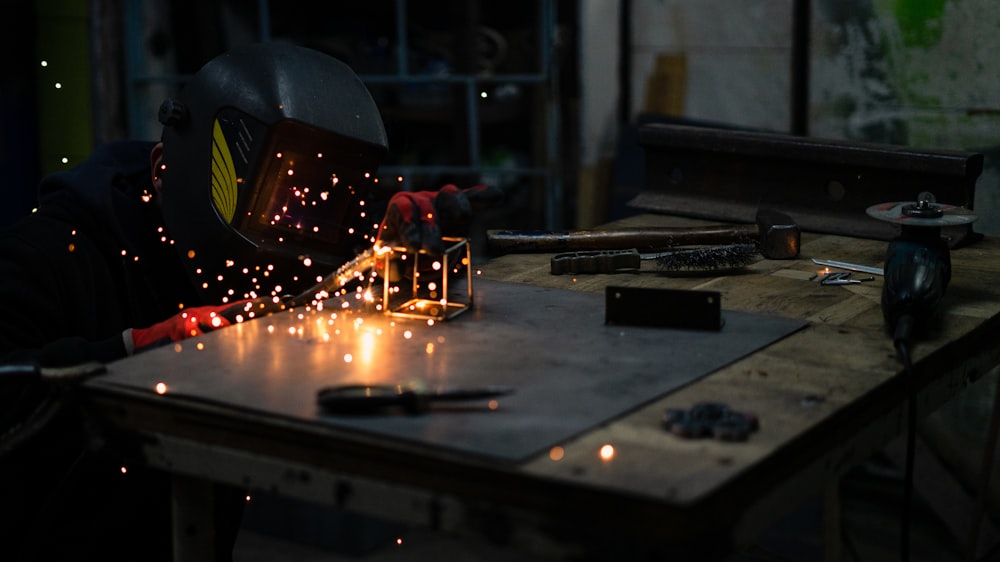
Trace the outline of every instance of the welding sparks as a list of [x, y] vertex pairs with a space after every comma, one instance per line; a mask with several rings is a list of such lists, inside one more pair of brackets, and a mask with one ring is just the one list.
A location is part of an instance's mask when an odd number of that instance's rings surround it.
[[604, 461], [610, 461], [614, 457], [615, 453], [614, 447], [610, 444], [604, 444], [600, 449], [599, 454], [600, 458]]

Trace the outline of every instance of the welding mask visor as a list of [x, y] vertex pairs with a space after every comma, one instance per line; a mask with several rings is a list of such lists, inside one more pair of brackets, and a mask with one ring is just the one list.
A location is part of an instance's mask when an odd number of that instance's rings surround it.
[[369, 194], [378, 162], [374, 154], [366, 153], [356, 142], [293, 120], [284, 120], [271, 127], [269, 140], [262, 145], [261, 154], [251, 160], [258, 166], [241, 181], [249, 184], [240, 189], [241, 179], [213, 166], [213, 204], [222, 219], [228, 223], [246, 240], [268, 254], [280, 254], [291, 258], [308, 255], [322, 262], [333, 263], [349, 256], [359, 240], [359, 235], [371, 221], [366, 219], [365, 199]]

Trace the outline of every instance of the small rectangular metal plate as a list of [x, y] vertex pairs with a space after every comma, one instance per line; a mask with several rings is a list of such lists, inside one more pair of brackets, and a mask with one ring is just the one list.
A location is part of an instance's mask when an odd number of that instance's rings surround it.
[[606, 324], [612, 324], [706, 330], [721, 330], [723, 323], [721, 316], [721, 294], [714, 291], [682, 290], [609, 286], [606, 289]]

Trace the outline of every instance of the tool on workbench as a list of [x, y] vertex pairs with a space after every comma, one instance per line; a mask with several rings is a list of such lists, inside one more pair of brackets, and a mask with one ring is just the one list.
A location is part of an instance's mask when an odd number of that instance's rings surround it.
[[950, 205], [938, 204], [933, 194], [922, 191], [915, 202], [895, 202], [870, 206], [866, 212], [872, 218], [900, 225], [899, 235], [888, 244], [884, 272], [885, 276], [881, 301], [882, 312], [887, 326], [892, 332], [894, 346], [905, 369], [905, 381], [908, 398], [903, 504], [901, 522], [901, 558], [908, 561], [910, 545], [910, 514], [912, 502], [916, 422], [916, 389], [910, 351], [911, 340], [915, 332], [923, 328], [936, 313], [951, 278], [951, 262], [948, 242], [941, 234], [942, 227], [972, 224], [977, 218], [970, 210]]
[[322, 388], [317, 392], [317, 401], [323, 410], [330, 413], [351, 414], [372, 414], [393, 407], [400, 408], [410, 414], [418, 414], [428, 411], [434, 402], [465, 402], [495, 398], [512, 394], [515, 389], [507, 386], [462, 387], [433, 390], [422, 390], [390, 385], [353, 385], [349, 384]]
[[836, 268], [882, 276], [884, 272], [882, 268], [875, 267], [856, 264], [832, 260], [818, 259], [811, 259], [814, 263], [828, 267], [834, 267]]
[[797, 224], [788, 215], [769, 209], [763, 209], [757, 212], [755, 224], [718, 225], [687, 227], [630, 227], [600, 230], [554, 231], [517, 231], [487, 230], [487, 246], [491, 253], [498, 254], [525, 252], [556, 252], [594, 250], [618, 250], [635, 248], [641, 251], [690, 246], [699, 246], [744, 243], [756, 244], [764, 257], [770, 259], [791, 259], [799, 255], [801, 233]]
[[555, 275], [568, 274], [609, 273], [640, 269], [642, 260], [654, 261], [658, 271], [669, 272], [723, 272], [739, 269], [749, 264], [758, 253], [755, 244], [730, 244], [728, 245], [694, 248], [685, 248], [649, 253], [640, 253], [638, 249], [584, 251], [556, 254], [550, 259], [550, 273]]
[[867, 214], [876, 219], [900, 225], [899, 235], [889, 242], [884, 271], [885, 278], [881, 303], [885, 320], [890, 329], [905, 331], [898, 336], [908, 338], [911, 331], [919, 327], [933, 315], [950, 281], [951, 265], [948, 243], [941, 235], [941, 227], [970, 224], [977, 218], [970, 210], [950, 205], [938, 204], [931, 193], [923, 191], [915, 202], [897, 202], [875, 205], [867, 209]]

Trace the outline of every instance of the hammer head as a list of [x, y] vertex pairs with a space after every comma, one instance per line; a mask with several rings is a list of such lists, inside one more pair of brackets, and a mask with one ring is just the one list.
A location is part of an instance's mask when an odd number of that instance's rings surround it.
[[758, 241], [761, 253], [766, 259], [790, 259], [799, 257], [801, 232], [797, 224], [786, 214], [770, 209], [760, 209], [756, 216], [759, 237]]

